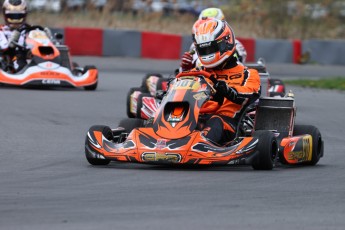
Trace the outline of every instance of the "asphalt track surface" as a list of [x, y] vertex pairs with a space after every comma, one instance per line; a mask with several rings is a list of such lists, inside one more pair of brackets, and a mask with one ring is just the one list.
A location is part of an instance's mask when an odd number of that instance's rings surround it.
[[[75, 59], [81, 64], [96, 64], [100, 69], [99, 89], [94, 92], [79, 90], [51, 90], [21, 89], [9, 87], [0, 88], [0, 229], [10, 230], [25, 229], [45, 230], [66, 229], [169, 229], [258, 229], [273, 230], [308, 229], [313, 230], [336, 229], [345, 229], [345, 164], [344, 135], [345, 93], [336, 91], [307, 89], [295, 87], [287, 87], [294, 90], [298, 108], [296, 120], [300, 123], [316, 125], [320, 130], [325, 142], [325, 155], [315, 167], [284, 167], [276, 168], [272, 171], [255, 171], [250, 167], [180, 168], [121, 163], [114, 163], [105, 167], [95, 167], [88, 164], [84, 156], [84, 138], [89, 127], [95, 124], [103, 124], [115, 127], [121, 118], [125, 118], [125, 97], [130, 86], [140, 86], [142, 76], [148, 72], [163, 72], [167, 77], [178, 62], [111, 58], [79, 58]], [[319, 77], [344, 75], [345, 67], [300, 66], [288, 65], [268, 65], [272, 76], [284, 79], [298, 76]]]

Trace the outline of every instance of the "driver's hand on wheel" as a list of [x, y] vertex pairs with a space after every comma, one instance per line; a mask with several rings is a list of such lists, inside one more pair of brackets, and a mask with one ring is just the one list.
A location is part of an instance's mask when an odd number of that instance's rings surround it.
[[13, 48], [15, 47], [17, 42], [19, 41], [20, 33], [18, 30], [14, 30], [12, 33], [12, 34], [9, 40], [9, 45], [12, 49]]
[[214, 87], [217, 91], [217, 93], [221, 94], [224, 97], [231, 101], [235, 101], [237, 98], [237, 91], [233, 88], [228, 86], [226, 82], [221, 80], [216, 83]]

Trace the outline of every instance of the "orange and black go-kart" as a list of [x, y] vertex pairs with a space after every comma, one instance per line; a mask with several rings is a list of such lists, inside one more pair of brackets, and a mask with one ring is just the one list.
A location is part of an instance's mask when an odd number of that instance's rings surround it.
[[[78, 67], [77, 63], [71, 63], [68, 47], [59, 43], [62, 38], [62, 34], [57, 34], [54, 39], [48, 31], [40, 26], [32, 26], [19, 31], [27, 33], [25, 41], [26, 47], [29, 47], [28, 58], [29, 56], [28, 63], [23, 69], [18, 72], [13, 72], [13, 68], [9, 68], [12, 64], [5, 59], [1, 62], [0, 77], [0, 84], [30, 87], [69, 87], [73, 88], [82, 87], [86, 90], [94, 90], [97, 88], [98, 78], [98, 70], [93, 66], [86, 66], [83, 68]], [[25, 48], [17, 44], [15, 45], [21, 48]]]
[[[298, 164], [315, 165], [323, 155], [323, 141], [319, 130], [313, 126], [294, 124], [295, 114], [294, 98], [283, 98], [261, 97], [257, 105], [251, 102], [243, 111], [237, 130], [237, 134], [234, 140], [223, 143], [213, 143], [202, 135], [202, 127], [209, 113], [213, 113], [219, 108], [219, 104], [211, 100], [214, 90], [210, 74], [204, 71], [182, 72], [169, 84], [169, 88], [153, 118], [148, 120], [133, 118], [128, 118], [121, 121], [118, 128], [112, 129], [107, 126], [96, 125], [91, 127], [86, 135], [85, 146], [85, 153], [87, 161], [93, 165], [106, 165], [113, 161], [155, 164], [166, 164], [179, 165], [183, 164], [198, 165], [251, 165], [254, 169], [263, 170], [271, 170], [277, 162], [294, 165]], [[250, 115], [250, 111], [255, 111], [256, 115], [254, 121]]]
[[[158, 107], [161, 101], [162, 93], [165, 93], [167, 89], [167, 85], [170, 80], [171, 79], [165, 78], [160, 74], [158, 73], [150, 73], [143, 77], [142, 83], [140, 87], [131, 87], [127, 95], [126, 108], [127, 106], [127, 116], [130, 118], [135, 118], [148, 119], [154, 116], [154, 114]], [[255, 63], [246, 64], [247, 68], [255, 69], [259, 72], [261, 83], [261, 89], [262, 95], [270, 97], [284, 97], [286, 94], [285, 90], [285, 86], [282, 80], [278, 79], [271, 78], [269, 73], [266, 68], [265, 61], [261, 58]]]

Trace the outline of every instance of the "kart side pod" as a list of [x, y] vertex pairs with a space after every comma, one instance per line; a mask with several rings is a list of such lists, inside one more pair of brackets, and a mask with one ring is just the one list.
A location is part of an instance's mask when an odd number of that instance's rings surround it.
[[323, 155], [323, 141], [320, 132], [316, 127], [309, 125], [295, 125], [296, 108], [293, 97], [280, 98], [264, 97], [260, 99], [257, 107], [255, 125], [255, 130], [269, 130], [274, 132], [280, 145], [279, 146], [279, 161], [284, 164], [302, 164], [315, 165]]

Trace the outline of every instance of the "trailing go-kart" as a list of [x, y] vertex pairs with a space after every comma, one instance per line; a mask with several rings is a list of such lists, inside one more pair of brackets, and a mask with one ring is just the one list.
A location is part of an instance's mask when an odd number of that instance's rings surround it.
[[261, 85], [264, 86], [261, 91], [266, 95], [264, 96], [273, 97], [284, 97], [286, 94], [286, 90], [284, 82], [282, 80], [274, 78], [271, 78], [269, 73], [267, 70], [266, 66], [265, 61], [263, 58], [259, 58], [257, 62], [255, 63], [246, 63], [246, 66], [250, 69], [256, 69], [259, 73], [261, 81]]
[[[142, 83], [140, 87], [131, 87], [127, 95], [127, 116], [130, 118], [135, 118], [148, 119], [152, 118], [159, 105], [161, 101], [161, 93], [167, 91], [167, 84], [172, 79], [164, 78], [160, 73], [150, 73], [143, 77]], [[284, 83], [279, 79], [275, 79], [271, 78], [269, 73], [266, 68], [265, 61], [261, 58], [255, 63], [246, 64], [247, 67], [251, 69], [255, 69], [259, 72], [261, 83], [261, 88], [262, 96], [275, 97], [284, 97], [286, 93]]]
[[[86, 90], [94, 90], [97, 88], [98, 78], [98, 70], [93, 66], [86, 66], [83, 68], [77, 67], [77, 63], [71, 63], [68, 48], [67, 46], [54, 43], [53, 38], [40, 26], [33, 26], [28, 28], [22, 29], [28, 34], [25, 41], [26, 45], [30, 48], [29, 53], [30, 59], [27, 65], [23, 69], [18, 72], [12, 72], [13, 68], [9, 68], [10, 63], [5, 60], [1, 61], [0, 78], [0, 84], [33, 87], [82, 87]], [[59, 35], [56, 39], [61, 39], [63, 35]], [[21, 48], [23, 48], [19, 44], [15, 44]]]
[[[87, 161], [93, 165], [106, 165], [113, 161], [156, 164], [224, 165], [251, 165], [254, 169], [265, 170], [271, 170], [274, 166], [277, 159], [284, 164], [304, 164], [315, 165], [323, 155], [323, 142], [319, 130], [313, 126], [294, 125], [295, 111], [294, 98], [280, 98], [262, 97], [256, 107], [250, 102], [243, 112], [237, 130], [237, 134], [234, 140], [223, 143], [214, 143], [203, 136], [202, 130], [207, 114], [215, 112], [219, 107], [218, 103], [211, 100], [212, 96], [215, 91], [211, 84], [216, 80], [211, 78], [209, 73], [201, 71], [178, 74], [175, 80], [169, 84], [169, 88], [159, 107], [153, 119], [146, 120], [134, 118], [122, 120], [118, 128], [112, 129], [107, 126], [92, 126], [88, 131], [85, 142], [85, 152]], [[255, 121], [250, 116], [250, 111], [256, 111]]]

